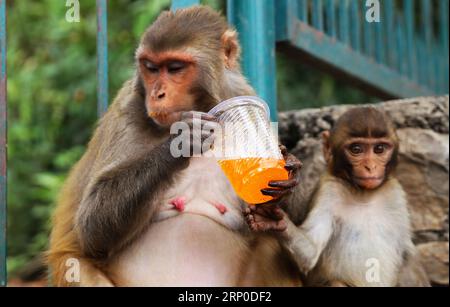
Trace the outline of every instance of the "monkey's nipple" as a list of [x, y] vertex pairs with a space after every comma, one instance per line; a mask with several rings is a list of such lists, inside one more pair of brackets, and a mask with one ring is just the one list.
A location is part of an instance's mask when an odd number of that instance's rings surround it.
[[186, 198], [184, 197], [178, 197], [171, 201], [170, 203], [174, 208], [176, 210], [180, 212], [183, 212], [185, 209], [186, 202]]
[[214, 205], [216, 208], [220, 213], [220, 214], [224, 215], [228, 210], [226, 206], [220, 203], [215, 203]]

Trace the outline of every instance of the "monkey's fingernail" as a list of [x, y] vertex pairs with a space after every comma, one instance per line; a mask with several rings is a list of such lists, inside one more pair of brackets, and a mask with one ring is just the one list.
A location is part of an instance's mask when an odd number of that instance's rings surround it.
[[264, 195], [269, 196], [278, 196], [278, 194], [280, 194], [284, 192], [284, 190], [272, 189], [263, 189], [262, 191], [261, 189], [261, 193]]
[[279, 181], [272, 181], [268, 183], [269, 187], [274, 187], [278, 188], [283, 186], [284, 183]]
[[293, 170], [295, 168], [295, 164], [292, 164], [290, 163], [285, 165], [285, 169], [289, 170]]
[[204, 113], [206, 114], [202, 114], [201, 117], [204, 120], [210, 121], [217, 122], [217, 118], [215, 116], [208, 114]]

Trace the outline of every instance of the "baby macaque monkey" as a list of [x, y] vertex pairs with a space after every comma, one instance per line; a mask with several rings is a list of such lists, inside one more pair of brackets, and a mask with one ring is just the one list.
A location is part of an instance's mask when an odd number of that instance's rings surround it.
[[305, 286], [394, 286], [398, 285], [419, 286], [428, 286], [428, 280], [415, 255], [415, 248], [412, 242], [406, 195], [398, 181], [390, 176], [397, 162], [398, 146], [398, 139], [393, 125], [384, 113], [373, 107], [357, 107], [345, 113], [337, 122], [333, 129], [323, 133], [323, 151], [328, 168], [321, 181], [310, 205], [310, 210], [304, 222], [297, 228], [280, 207], [270, 204], [246, 208], [245, 213], [247, 222], [253, 231], [272, 231], [278, 234], [281, 242], [292, 254], [300, 269], [305, 275]]

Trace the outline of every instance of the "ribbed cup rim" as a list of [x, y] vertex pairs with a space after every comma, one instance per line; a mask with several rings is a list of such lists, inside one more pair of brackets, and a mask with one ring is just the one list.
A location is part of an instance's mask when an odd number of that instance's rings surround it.
[[268, 120], [270, 117], [270, 110], [268, 105], [265, 101], [258, 97], [254, 96], [238, 96], [221, 102], [209, 111], [208, 114], [216, 116], [228, 110], [238, 106], [248, 105], [252, 105], [257, 106], [264, 109]]

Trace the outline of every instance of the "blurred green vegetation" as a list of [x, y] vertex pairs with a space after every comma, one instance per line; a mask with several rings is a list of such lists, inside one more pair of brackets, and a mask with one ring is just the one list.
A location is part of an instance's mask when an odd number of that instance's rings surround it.
[[[45, 249], [48, 243], [51, 213], [59, 190], [71, 167], [82, 155], [96, 122], [96, 19], [95, 0], [81, 0], [80, 23], [70, 23], [65, 20], [66, 9], [64, 1], [47, 0], [35, 1], [8, 1], [8, 2], [8, 153], [9, 157], [8, 174], [8, 272], [13, 272], [25, 265], [30, 259]], [[171, 0], [109, 0], [109, 49], [110, 93], [111, 100], [123, 82], [133, 75], [133, 56], [140, 36], [160, 11], [169, 7]], [[327, 104], [367, 102], [370, 98], [362, 93], [343, 85], [328, 76], [297, 64], [293, 65], [280, 54], [278, 60], [278, 84], [280, 109], [294, 108], [296, 103], [309, 106], [319, 106]], [[224, 0], [210, 0], [205, 2], [217, 9], [224, 8]]]

